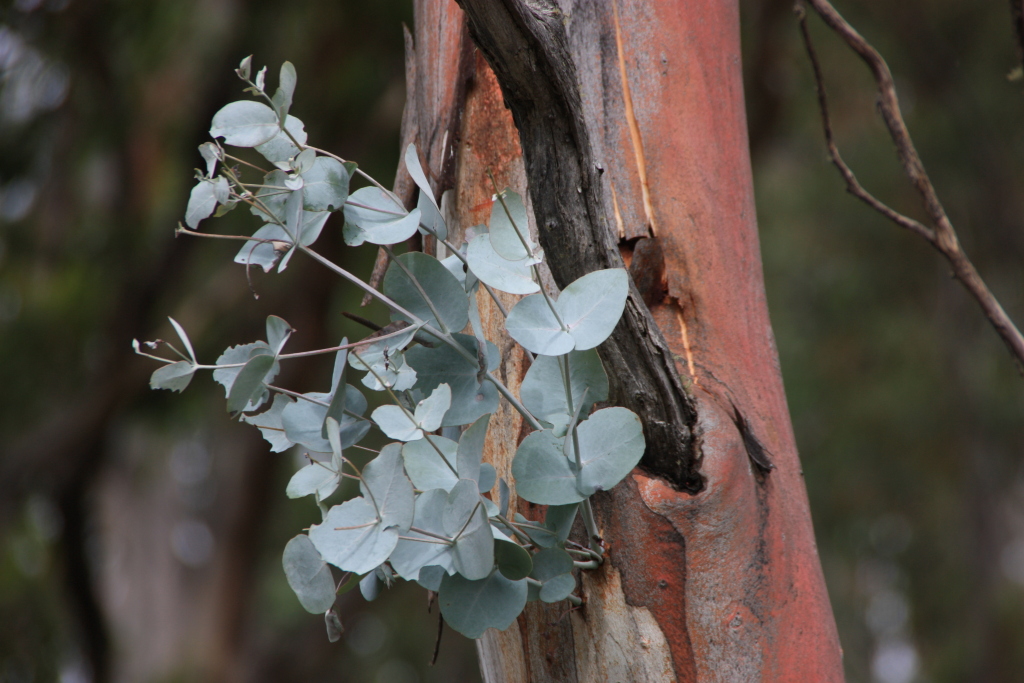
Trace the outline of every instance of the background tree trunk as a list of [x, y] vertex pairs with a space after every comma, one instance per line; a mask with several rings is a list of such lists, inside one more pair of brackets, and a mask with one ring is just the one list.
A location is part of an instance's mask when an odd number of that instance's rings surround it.
[[[622, 324], [600, 351], [611, 379], [614, 402], [637, 411], [644, 421], [648, 450], [640, 467], [617, 488], [594, 497], [610, 562], [581, 578], [585, 606], [568, 614], [559, 606], [531, 603], [515, 625], [501, 634], [490, 630], [479, 643], [481, 665], [487, 681], [842, 680], [841, 653], [817, 555], [802, 476], [787, 408], [763, 288], [743, 101], [737, 2], [539, 2], [462, 0], [466, 15], [450, 0], [417, 0], [415, 36], [408, 46], [409, 90], [404, 138], [416, 141], [438, 192], [453, 190], [444, 206], [457, 241], [465, 228], [486, 221], [492, 190], [485, 171], [528, 197], [534, 229], [546, 251], [553, 284], [563, 287], [586, 272], [605, 267], [631, 267], [635, 285]], [[518, 417], [504, 407], [492, 424], [489, 458], [506, 478], [521, 425]], [[503, 352], [501, 372], [514, 390], [527, 369], [521, 351], [506, 342], [498, 310], [483, 294], [485, 324]], [[520, 512], [535, 518], [542, 512], [512, 497]]]

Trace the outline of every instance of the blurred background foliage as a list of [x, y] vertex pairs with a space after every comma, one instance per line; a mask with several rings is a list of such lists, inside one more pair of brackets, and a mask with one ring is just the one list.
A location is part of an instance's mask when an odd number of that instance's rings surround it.
[[[260, 338], [265, 315], [281, 312], [296, 329], [295, 349], [330, 345], [365, 333], [339, 313], [358, 309], [357, 297], [319, 269], [298, 261], [273, 280], [254, 273], [255, 301], [241, 269], [230, 263], [237, 244], [174, 238], [212, 113], [241, 94], [231, 69], [250, 52], [258, 65], [293, 61], [300, 77], [294, 108], [317, 145], [356, 160], [387, 184], [394, 175], [404, 89], [401, 23], [413, 20], [407, 1], [282, 3], [265, 0], [14, 0], [0, 9], [0, 424], [0, 683], [47, 681], [470, 681], [478, 679], [472, 643], [445, 631], [438, 663], [429, 668], [438, 622], [418, 587], [394, 588], [370, 605], [349, 593], [339, 602], [346, 630], [342, 643], [328, 644], [319, 618], [303, 612], [285, 583], [279, 555], [289, 536], [316, 519], [310, 503], [283, 497], [293, 456], [270, 454], [254, 429], [227, 421], [219, 387], [204, 375], [182, 396], [147, 390], [152, 364], [131, 354], [129, 340], [171, 336], [168, 313], [183, 323], [208, 363], [227, 346]], [[851, 682], [1019, 681], [1024, 672], [1024, 383], [997, 337], [934, 252], [849, 197], [825, 156], [810, 72], [787, 0], [741, 0], [744, 58], [753, 161], [768, 295], [823, 563]], [[1024, 321], [1024, 86], [1006, 77], [1019, 62], [1007, 3], [866, 0], [837, 6], [891, 62], [912, 135], [971, 257], [1013, 318]], [[840, 147], [864, 184], [900, 211], [921, 213], [874, 109], [873, 85], [861, 63], [814, 21]], [[311, 361], [288, 368], [282, 383], [305, 390], [322, 388], [327, 368]], [[324, 248], [357, 272], [369, 272], [373, 250], [341, 250], [341, 240], [328, 233]], [[251, 223], [239, 211], [219, 220], [218, 232], [251, 233]]]

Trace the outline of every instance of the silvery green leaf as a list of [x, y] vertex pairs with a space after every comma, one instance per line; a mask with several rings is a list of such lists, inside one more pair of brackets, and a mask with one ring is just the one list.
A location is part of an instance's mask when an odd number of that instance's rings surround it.
[[259, 188], [255, 198], [257, 200], [250, 208], [250, 212], [262, 220], [275, 223], [284, 221], [284, 205], [287, 198], [291, 193], [284, 185], [289, 175], [283, 170], [274, 170], [264, 176], [263, 187]]
[[399, 535], [398, 528], [382, 528], [374, 504], [364, 497], [357, 497], [330, 509], [323, 522], [310, 528], [309, 537], [325, 561], [343, 570], [359, 574], [365, 574], [385, 561], [397, 544]]
[[301, 534], [288, 541], [283, 554], [283, 568], [290, 586], [298, 598], [304, 609], [313, 614], [326, 612], [334, 603], [336, 597], [334, 580], [331, 571], [307, 536]]
[[526, 578], [532, 570], [533, 565], [530, 553], [520, 545], [510, 541], [497, 541], [494, 546], [495, 560], [499, 571], [508, 579], [514, 581]]
[[315, 493], [320, 501], [327, 499], [337, 488], [340, 482], [340, 475], [326, 463], [314, 462], [297, 471], [291, 478], [286, 489], [286, 496], [292, 499], [311, 495]]
[[[421, 252], [409, 252], [395, 258], [400, 264], [392, 261], [383, 280], [383, 292], [395, 302], [422, 320], [439, 329], [456, 332], [464, 328], [468, 322], [468, 301], [463, 288], [454, 275], [435, 258]], [[436, 309], [442, 320], [437, 321], [420, 288]], [[414, 321], [394, 312], [391, 319]], [[405, 273], [407, 269], [420, 287]]]
[[510, 493], [510, 489], [504, 478], [499, 479], [499, 511], [502, 516], [506, 516], [508, 512]]
[[222, 158], [220, 148], [212, 142], [203, 142], [198, 148], [201, 155], [206, 162], [207, 166], [207, 177], [212, 178], [216, 169], [217, 164]]
[[498, 254], [491, 245], [491, 235], [483, 234], [474, 238], [469, 244], [467, 259], [474, 274], [483, 282], [499, 290], [513, 294], [532, 294], [539, 291], [540, 287], [534, 280], [531, 266], [537, 261], [530, 256], [517, 261], [511, 261]]
[[279, 78], [279, 87], [273, 98], [274, 104], [281, 117], [286, 116], [291, 106], [297, 81], [297, 76], [294, 66], [289, 62], [285, 61], [282, 65]]
[[372, 601], [376, 599], [380, 593], [381, 583], [375, 571], [369, 573], [359, 581], [360, 592], [367, 601]]
[[195, 372], [195, 365], [189, 361], [178, 361], [159, 368], [152, 373], [150, 383], [151, 389], [167, 389], [177, 392], [181, 392], [188, 386]]
[[272, 353], [266, 342], [258, 341], [254, 343], [229, 347], [218, 358], [216, 362], [218, 366], [232, 365], [237, 367], [219, 367], [213, 371], [213, 379], [225, 387], [225, 396], [229, 395], [232, 384], [246, 362], [254, 355]]
[[420, 190], [421, 195], [425, 195], [436, 209], [437, 206], [432, 189], [421, 166], [415, 145], [410, 143], [407, 147], [404, 153], [404, 159], [407, 170], [413, 180]]
[[266, 326], [268, 346], [274, 355], [278, 355], [289, 338], [294, 331], [287, 322], [277, 316], [272, 315], [267, 318]]
[[[415, 387], [427, 394], [443, 382], [449, 384], [452, 393], [451, 406], [444, 417], [443, 426], [470, 424], [483, 415], [497, 411], [499, 400], [497, 390], [490, 381], [479, 382], [479, 366], [459, 354], [447, 345], [437, 344], [432, 348], [417, 346], [409, 349], [405, 354], [405, 362], [416, 370], [417, 380]], [[461, 334], [453, 334], [454, 339], [475, 358], [477, 357], [477, 341], [472, 337]], [[487, 346], [488, 371], [495, 370], [499, 361], [498, 349], [488, 341]]]
[[[301, 239], [304, 213], [302, 208], [304, 191], [300, 187], [291, 192], [287, 197], [284, 204], [284, 215], [286, 232], [292, 245], [288, 252], [284, 255], [278, 266], [278, 273], [283, 272], [295, 250], [296, 244]], [[284, 184], [288, 186], [288, 179]]]
[[441, 582], [447, 571], [447, 569], [437, 565], [425, 565], [420, 571], [419, 576], [416, 580], [420, 586], [435, 593], [439, 591]]
[[555, 603], [568, 597], [576, 587], [575, 579], [572, 574], [566, 573], [553, 578], [545, 582], [541, 587], [539, 593], [540, 600], [547, 603]]
[[[507, 188], [501, 194], [509, 213], [497, 198], [493, 201], [489, 225], [490, 243], [496, 253], [509, 261], [518, 261], [534, 256], [535, 247], [530, 236], [527, 213], [520, 195]], [[522, 244], [525, 239], [526, 245]]]
[[268, 272], [272, 269], [284, 252], [275, 248], [275, 244], [284, 246], [285, 250], [291, 245], [291, 238], [280, 225], [267, 223], [253, 234], [254, 239], [246, 242], [234, 258], [234, 262], [244, 265], [257, 266], [263, 268], [264, 272]]
[[574, 569], [574, 563], [572, 558], [564, 549], [552, 547], [544, 549], [533, 555], [533, 569], [530, 576], [543, 583], [562, 575], [571, 573]]
[[346, 243], [352, 246], [357, 246], [365, 241], [375, 244], [389, 245], [404, 241], [416, 233], [420, 220], [420, 213], [418, 209], [407, 213], [402, 205], [374, 185], [359, 189], [350, 195], [344, 206], [345, 223], [344, 236]]
[[458, 574], [442, 577], [439, 593], [439, 605], [445, 620], [452, 628], [470, 638], [479, 638], [489, 628], [504, 630], [510, 626], [525, 607], [527, 595], [527, 585], [525, 580], [511, 581], [495, 570], [486, 578], [474, 582]]
[[254, 410], [263, 402], [266, 391], [265, 385], [268, 376], [276, 372], [277, 361], [273, 354], [259, 354], [250, 358], [235, 378], [228, 395], [227, 408], [229, 413], [236, 413], [246, 410]]
[[599, 490], [608, 490], [621, 481], [638, 464], [645, 450], [645, 443], [642, 426], [638, 417], [626, 408], [614, 407], [597, 411], [577, 427], [582, 466], [578, 474], [577, 489], [586, 497]]
[[[479, 489], [481, 493], [485, 493], [493, 488], [496, 480], [497, 474], [493, 465], [485, 462], [480, 465], [479, 477], [477, 480]], [[488, 515], [492, 516], [497, 513], [498, 509], [497, 505], [494, 505], [493, 510], [488, 504]]]
[[187, 205], [185, 219], [188, 226], [193, 229], [197, 229], [200, 222], [212, 214], [217, 205], [214, 181], [202, 179], [193, 188]]
[[465, 266], [461, 259], [454, 255], [451, 255], [440, 261], [456, 278], [461, 284], [465, 285], [466, 275]]
[[426, 398], [418, 402], [414, 415], [417, 424], [424, 432], [431, 432], [436, 430], [441, 426], [444, 416], [451, 404], [451, 390], [448, 384], [442, 383]]
[[407, 442], [421, 439], [423, 434], [414, 421], [401, 407], [394, 405], [383, 405], [374, 410], [371, 417], [384, 434], [392, 439]]
[[185, 331], [177, 321], [170, 317], [167, 317], [175, 330], [193, 363], [197, 363], [195, 353], [191, 343]]
[[[567, 404], [563, 376], [558, 357], [537, 356], [529, 369], [520, 387], [520, 398], [526, 408], [539, 419], [553, 423], [552, 417], [563, 416], [563, 425], [568, 424], [569, 409]], [[593, 403], [608, 400], [608, 379], [596, 350], [571, 351], [568, 356], [573, 403], [574, 410], [579, 406], [583, 391], [587, 392], [583, 414], [587, 414]]]
[[273, 164], [285, 162], [299, 154], [301, 150], [293, 143], [292, 138], [304, 146], [308, 138], [303, 122], [294, 116], [288, 115], [285, 120], [286, 133], [279, 129], [273, 138], [263, 144], [256, 146], [256, 151]]
[[236, 72], [242, 80], [249, 80], [251, 75], [251, 70], [252, 54], [242, 60]]
[[[332, 373], [332, 379], [331, 398], [326, 413], [321, 435], [327, 438], [326, 425], [328, 419], [335, 419], [340, 425], [344, 420], [344, 412], [348, 407], [347, 402], [348, 392], [345, 380], [345, 370], [348, 351], [343, 348], [336, 353], [335, 361]], [[341, 340], [339, 346], [346, 346], [348, 342], [347, 337]], [[365, 400], [362, 408], [365, 410]]]
[[512, 308], [506, 320], [506, 328], [510, 336], [530, 351], [536, 354], [553, 356], [562, 355], [574, 349], [575, 341], [569, 334], [562, 330], [558, 320], [545, 300], [543, 294], [533, 294], [522, 299]]
[[[315, 392], [310, 392], [302, 395], [314, 401], [301, 399], [285, 407], [282, 413], [282, 424], [288, 439], [305, 447], [311, 451], [325, 453], [332, 452], [329, 440], [324, 435], [323, 426], [327, 417], [328, 405], [332, 398], [331, 394]], [[345, 414], [340, 421], [341, 448], [349, 448], [363, 438], [370, 428], [370, 422]], [[346, 393], [345, 403], [348, 410], [360, 415], [366, 408], [366, 398], [354, 387], [345, 384], [344, 389]]]
[[460, 478], [480, 481], [481, 461], [489, 422], [491, 415], [487, 414], [478, 419], [466, 430], [462, 434], [457, 445], [457, 468]]
[[427, 197], [423, 192], [420, 192], [417, 205], [417, 208], [420, 212], [420, 220], [421, 232], [432, 233], [442, 240], [447, 239], [447, 227], [442, 215], [432, 198]]
[[301, 176], [308, 172], [313, 166], [317, 158], [315, 150], [308, 148], [295, 156], [292, 164], [292, 168], [295, 173]]
[[344, 630], [340, 617], [337, 614], [332, 608], [325, 613], [325, 621], [328, 639], [331, 644], [339, 641]]
[[[305, 194], [304, 207], [306, 211], [334, 211], [342, 208], [347, 200], [350, 177], [350, 173], [344, 165], [335, 159], [323, 156], [319, 156], [314, 159], [308, 169], [300, 171], [304, 181]], [[307, 149], [303, 154], [312, 153], [312, 149]]]
[[261, 92], [265, 90], [265, 81], [267, 68], [265, 65], [257, 74], [255, 81], [255, 85], [257, 89]]
[[597, 271], [587, 274], [567, 286], [556, 303], [556, 308], [574, 340], [576, 350], [584, 350], [596, 347], [610, 335], [621, 317], [628, 292], [629, 277], [625, 269], [618, 268]]
[[213, 189], [215, 198], [219, 204], [227, 204], [230, 200], [230, 185], [226, 177], [222, 176], [219, 176], [213, 180]]
[[300, 244], [303, 246], [310, 246], [318, 239], [323, 227], [330, 216], [330, 212], [326, 211], [302, 211], [302, 224], [300, 232]]
[[[389, 558], [389, 562], [397, 574], [407, 580], [424, 580], [431, 572], [426, 571], [428, 566], [436, 566], [445, 570], [452, 567], [452, 554], [450, 545], [411, 529], [399, 542]], [[447, 504], [447, 493], [440, 489], [426, 490], [416, 498], [413, 527], [444, 536], [442, 517], [444, 509]], [[438, 590], [436, 585], [431, 590]]]
[[579, 508], [579, 504], [570, 504], [568, 505], [552, 505], [548, 506], [545, 518], [545, 526], [552, 530], [555, 535], [556, 541], [563, 544], [567, 539], [570, 533]]
[[382, 529], [397, 529], [402, 535], [408, 531], [414, 516], [414, 494], [412, 485], [404, 472], [400, 444], [389, 444], [382, 449], [379, 455], [363, 468], [360, 486], [363, 495], [373, 500], [379, 510]]
[[282, 422], [282, 413], [287, 406], [295, 402], [293, 399], [283, 394], [276, 394], [269, 410], [259, 414], [243, 416], [242, 420], [257, 427], [271, 447], [271, 452], [282, 452], [295, 444], [287, 438]]
[[[430, 436], [430, 443], [425, 439], [410, 441], [402, 447], [405, 469], [416, 488], [425, 491], [436, 489], [450, 491], [458, 481], [458, 473], [451, 471], [456, 465], [456, 456], [457, 444], [449, 439], [438, 436]], [[431, 444], [432, 443], [439, 449], [449, 464], [446, 463]]]
[[563, 455], [561, 441], [549, 430], [541, 430], [532, 433], [524, 439], [517, 450], [513, 460], [512, 472], [516, 485], [517, 494], [524, 499], [537, 504], [560, 505], [582, 502], [586, 497], [577, 490], [575, 466]]
[[491, 571], [494, 564], [494, 540], [486, 511], [475, 481], [460, 479], [448, 494], [448, 502], [442, 518], [446, 534], [454, 538], [455, 542], [452, 552], [453, 568], [466, 578], [471, 580], [485, 578]]
[[258, 102], [246, 100], [230, 103], [214, 114], [210, 134], [212, 138], [224, 137], [227, 144], [240, 147], [254, 147], [270, 141], [279, 131], [277, 114], [269, 107]]

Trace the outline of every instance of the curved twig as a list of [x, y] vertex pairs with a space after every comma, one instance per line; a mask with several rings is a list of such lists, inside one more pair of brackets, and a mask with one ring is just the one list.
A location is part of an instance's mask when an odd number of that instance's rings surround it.
[[1017, 362], [1019, 370], [1024, 374], [1024, 338], [980, 276], [960, 245], [956, 232], [941, 203], [910, 136], [901, 112], [892, 75], [884, 59], [835, 9], [827, 0], [807, 0], [825, 23], [857, 53], [873, 73], [878, 91], [878, 107], [890, 136], [895, 144], [901, 164], [921, 198], [930, 222], [927, 226], [892, 209], [864, 189], [842, 158], [834, 141], [821, 68], [806, 24], [806, 11], [803, 0], [798, 0], [795, 8], [803, 40], [813, 69], [826, 142], [831, 160], [843, 177], [849, 192], [898, 225], [924, 238], [946, 257], [952, 268], [952, 273], [975, 299]]

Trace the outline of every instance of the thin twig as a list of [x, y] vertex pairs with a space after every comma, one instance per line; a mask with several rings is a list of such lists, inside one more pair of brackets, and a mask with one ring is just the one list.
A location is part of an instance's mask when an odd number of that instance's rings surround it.
[[873, 73], [878, 90], [878, 107], [890, 136], [895, 144], [901, 164], [921, 198], [930, 222], [927, 226], [893, 210], [866, 191], [843, 160], [834, 141], [821, 68], [807, 27], [804, 0], [797, 0], [795, 8], [803, 40], [813, 69], [826, 141], [831, 160], [845, 180], [848, 191], [884, 216], [928, 241], [947, 259], [955, 276], [975, 299], [1017, 362], [1019, 370], [1024, 374], [1024, 338], [980, 276], [960, 245], [956, 232], [941, 203], [910, 136], [901, 112], [892, 75], [884, 59], [834, 8], [827, 0], [807, 0], [827, 25], [857, 53]]

